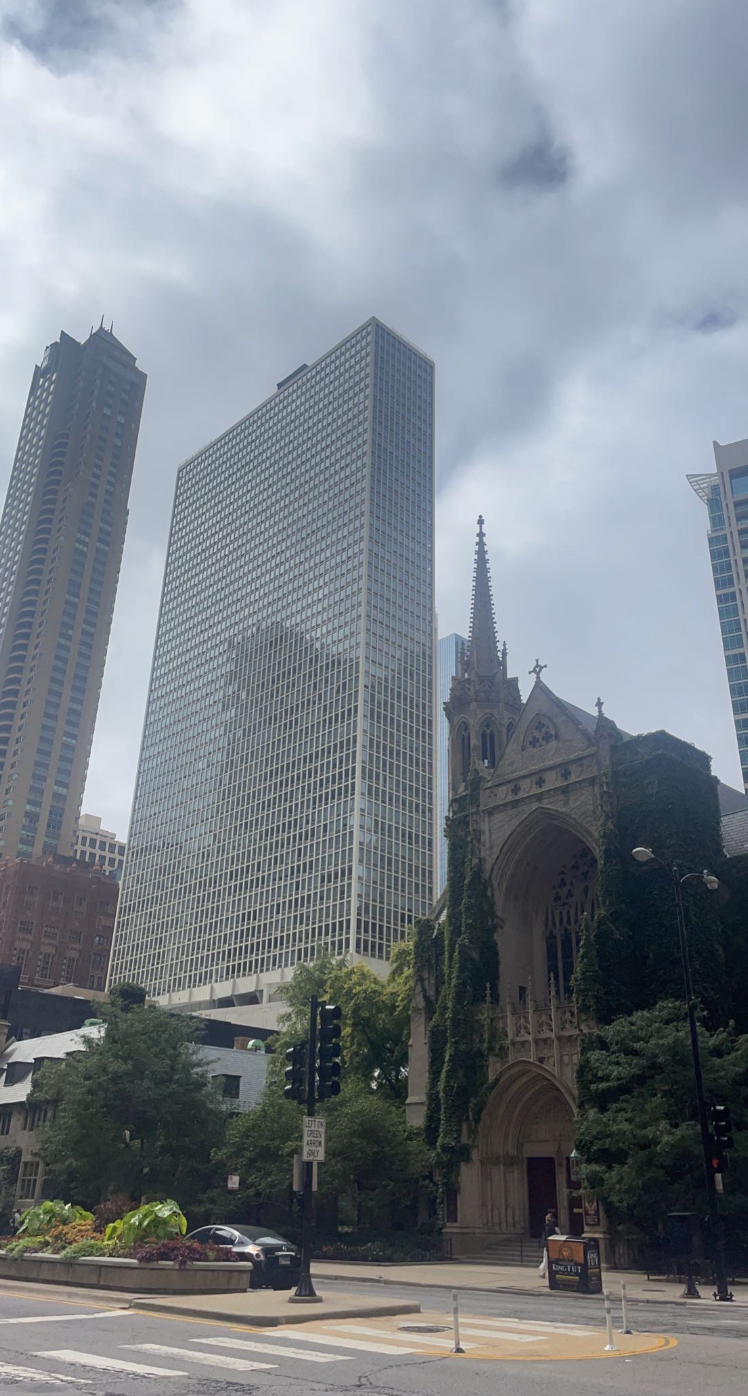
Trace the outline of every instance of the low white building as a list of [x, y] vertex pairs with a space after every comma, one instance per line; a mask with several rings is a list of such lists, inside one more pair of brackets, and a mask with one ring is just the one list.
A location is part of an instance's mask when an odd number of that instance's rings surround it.
[[[7, 1023], [0, 1025], [0, 1150], [21, 1148], [21, 1156], [15, 1200], [22, 1209], [43, 1197], [44, 1166], [36, 1150], [37, 1132], [47, 1121], [51, 1107], [27, 1104], [34, 1077], [45, 1062], [63, 1060], [69, 1053], [84, 1050], [86, 1038], [99, 1037], [105, 1032], [104, 1024], [93, 1021], [77, 1030], [6, 1043], [1, 1034], [7, 1033]], [[198, 1052], [227, 1107], [237, 1112], [247, 1111], [257, 1104], [264, 1090], [268, 1059], [263, 1050], [253, 1050], [251, 1042], [244, 1046], [231, 1048], [198, 1044]]]

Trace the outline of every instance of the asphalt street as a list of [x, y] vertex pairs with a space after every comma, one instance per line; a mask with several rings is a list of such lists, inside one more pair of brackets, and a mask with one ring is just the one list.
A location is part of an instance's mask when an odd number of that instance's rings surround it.
[[[742, 1396], [748, 1364], [748, 1312], [714, 1313], [703, 1305], [684, 1314], [677, 1305], [642, 1305], [631, 1311], [635, 1328], [644, 1323], [652, 1339], [637, 1336], [636, 1343], [659, 1344], [661, 1349], [632, 1356], [604, 1354], [605, 1333], [602, 1306], [586, 1300], [461, 1293], [465, 1354], [452, 1355], [448, 1323], [452, 1296], [445, 1291], [407, 1289], [407, 1298], [418, 1298], [431, 1321], [428, 1332], [417, 1329], [421, 1315], [361, 1321], [326, 1321], [316, 1308], [313, 1323], [261, 1330], [112, 1308], [54, 1294], [27, 1296], [19, 1285], [0, 1287], [0, 1393], [17, 1391], [25, 1396], [64, 1390], [99, 1396], [131, 1396], [148, 1391], [185, 1396], [291, 1396], [360, 1392], [381, 1396], [454, 1396], [458, 1393], [509, 1393], [513, 1396], [547, 1396], [547, 1392], [650, 1396]], [[490, 1343], [497, 1334], [517, 1352], [510, 1359], [493, 1357]], [[591, 1355], [579, 1360], [564, 1354], [582, 1340]], [[357, 1290], [380, 1294], [383, 1287], [362, 1285]], [[331, 1298], [340, 1287], [324, 1285]], [[657, 1335], [671, 1335], [667, 1347]]]

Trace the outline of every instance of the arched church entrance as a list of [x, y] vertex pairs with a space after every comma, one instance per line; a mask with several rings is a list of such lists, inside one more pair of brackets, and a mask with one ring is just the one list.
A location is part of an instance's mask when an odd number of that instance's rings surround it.
[[573, 1094], [548, 1068], [529, 1060], [510, 1062], [499, 1074], [481, 1121], [477, 1151], [481, 1174], [482, 1224], [487, 1232], [513, 1233], [541, 1237], [546, 1212], [552, 1208], [557, 1212], [560, 1229], [567, 1234], [580, 1234], [583, 1228], [581, 1204], [572, 1175], [570, 1156], [574, 1147], [575, 1107]]

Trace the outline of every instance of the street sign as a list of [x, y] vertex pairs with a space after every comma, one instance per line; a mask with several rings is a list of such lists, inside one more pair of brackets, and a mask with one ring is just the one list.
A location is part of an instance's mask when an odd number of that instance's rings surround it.
[[715, 1190], [718, 1194], [724, 1194], [724, 1189], [723, 1178], [722, 1173], [719, 1172], [714, 1174]]
[[[301, 1153], [294, 1153], [293, 1166], [293, 1191], [298, 1194], [303, 1193], [304, 1187], [304, 1163]], [[312, 1192], [318, 1192], [318, 1166], [315, 1161], [312, 1166]]]
[[303, 1142], [302, 1157], [304, 1162], [325, 1162], [325, 1119], [321, 1117], [309, 1117], [305, 1116], [303, 1120]]
[[240, 1179], [239, 1175], [229, 1175], [227, 1179], [227, 1186], [228, 1190], [238, 1190], [240, 1186]]

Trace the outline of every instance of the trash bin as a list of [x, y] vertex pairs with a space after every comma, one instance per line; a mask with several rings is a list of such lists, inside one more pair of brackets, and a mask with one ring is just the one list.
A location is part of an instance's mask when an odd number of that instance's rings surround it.
[[602, 1292], [602, 1279], [598, 1238], [577, 1237], [556, 1235], [548, 1238], [548, 1280], [550, 1289], [574, 1293], [597, 1294]]

